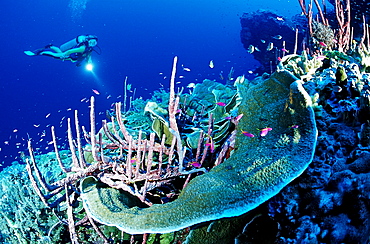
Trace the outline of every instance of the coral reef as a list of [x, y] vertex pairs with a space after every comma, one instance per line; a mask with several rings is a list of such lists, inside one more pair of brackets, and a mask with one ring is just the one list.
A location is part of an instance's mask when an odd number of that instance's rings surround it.
[[[340, 55], [335, 51], [327, 51], [325, 55], [329, 62], [319, 62], [316, 56], [305, 54], [283, 58], [277, 70], [269, 79], [259, 77], [251, 82], [239, 77], [233, 87], [207, 80], [197, 85], [191, 94], [178, 94], [178, 109], [166, 110], [172, 94], [158, 90], [150, 101], [135, 101], [135, 110], [122, 112], [118, 103], [114, 114], [109, 114], [111, 122], [103, 122], [103, 128], [97, 133], [83, 131], [88, 143], [85, 147], [72, 147], [79, 144], [79, 139], [70, 139], [72, 151], [64, 151], [24, 158], [32, 181], [26, 177], [24, 164], [16, 164], [3, 172], [1, 209], [3, 213], [1, 237], [4, 243], [18, 243], [22, 240], [41, 243], [65, 243], [72, 239], [74, 243], [90, 243], [100, 238], [107, 243], [121, 241], [156, 243], [223, 243], [258, 243], [263, 240], [272, 243], [295, 243], [312, 242], [331, 243], [348, 242], [365, 243], [370, 235], [369, 218], [370, 189], [367, 185], [370, 176], [369, 159], [369, 76], [351, 55]], [[306, 167], [311, 159], [315, 143], [315, 122], [319, 132], [316, 150], [312, 162], [302, 176], [294, 180]], [[180, 132], [175, 134], [170, 118], [175, 118]], [[43, 184], [56, 187], [46, 194]], [[143, 147], [143, 157], [137, 154], [137, 147]], [[131, 213], [135, 221], [125, 221]], [[177, 153], [179, 149], [184, 151], [182, 159]], [[167, 164], [172, 147], [172, 162]], [[41, 200], [33, 193], [32, 183]], [[84, 161], [87, 168], [78, 171]], [[234, 218], [213, 220], [237, 215], [242, 215]], [[130, 235], [124, 232], [152, 234]], [[127, 169], [128, 161], [132, 164], [131, 171]], [[155, 234], [158, 232], [171, 232], [167, 234]], [[84, 160], [79, 157], [82, 149]], [[296, 81], [298, 76], [305, 81]], [[181, 145], [175, 142], [180, 137]], [[181, 159], [183, 163], [182, 170], [179, 163]], [[92, 122], [94, 112], [92, 103]], [[137, 145], [139, 136], [142, 141]], [[58, 163], [64, 167], [55, 167]], [[18, 194], [9, 194], [16, 190]], [[266, 179], [277, 179], [270, 182]]]
[[[114, 112], [108, 112], [101, 129], [96, 131], [94, 100], [92, 96], [90, 107], [90, 131], [80, 127], [77, 110], [74, 117], [75, 129], [72, 129], [72, 120], [68, 120], [68, 136], [69, 150], [59, 150], [53, 126], [51, 143], [56, 147], [53, 153], [36, 155], [29, 140], [29, 156], [22, 156], [24, 163], [16, 163], [0, 172], [0, 207], [2, 215], [0, 223], [0, 243], [146, 243], [153, 244], [176, 243], [221, 243], [368, 243], [370, 239], [370, 168], [369, 164], [370, 156], [370, 33], [365, 30], [361, 40], [351, 39], [348, 1], [336, 1], [338, 29], [330, 27], [320, 8], [320, 18], [312, 19], [312, 1], [309, 10], [305, 9], [305, 1], [299, 0], [307, 19], [311, 43], [298, 55], [296, 35], [281, 16], [264, 11], [244, 15], [241, 20], [243, 27], [241, 35], [246, 48], [264, 65], [263, 71], [275, 71], [251, 81], [239, 76], [233, 85], [206, 80], [196, 85], [190, 93], [174, 92], [177, 59], [175, 57], [169, 92], [162, 90], [156, 91], [150, 100], [135, 99], [127, 112], [120, 102], [115, 104]], [[363, 3], [354, 0], [356, 6]], [[83, 146], [82, 135], [87, 143]], [[262, 19], [258, 24], [255, 18]]]
[[[143, 130], [134, 133], [136, 125], [133, 119], [126, 123], [126, 116], [132, 118], [133, 112], [122, 113], [120, 103], [116, 104], [116, 114], [112, 115], [110, 123], [103, 121], [103, 128], [95, 135], [94, 101], [91, 97], [91, 133], [82, 128], [88, 144], [83, 148], [80, 141], [77, 110], [75, 116], [77, 138], [73, 140], [71, 120], [68, 120], [68, 136], [70, 151], [59, 151], [56, 142], [54, 128], [51, 127], [55, 152], [52, 161], [35, 156], [30, 141], [29, 146], [30, 157], [24, 158], [32, 186], [48, 210], [53, 209], [55, 216], [59, 217], [55, 224], [61, 228], [57, 233], [61, 235], [67, 232], [73, 244], [90, 240], [98, 235], [106, 242], [118, 240], [117, 228], [109, 229], [111, 224], [129, 233], [142, 233], [144, 241], [150, 237], [146, 233], [158, 233], [171, 232], [202, 222], [227, 217], [237, 216], [254, 208], [278, 192], [293, 179], [301, 174], [311, 161], [316, 142], [316, 129], [311, 104], [311, 100], [299, 81], [287, 71], [281, 71], [266, 79], [259, 78], [250, 82], [241, 77], [236, 80], [236, 89], [206, 80], [195, 88], [192, 94], [179, 94], [176, 99], [174, 92], [173, 79], [168, 99], [159, 99], [161, 93], [141, 107], [147, 110], [148, 122], [160, 120], [162, 125], [159, 130], [156, 126], [146, 126], [149, 136], [147, 140]], [[49, 171], [44, 165], [51, 166], [51, 162], [60, 167], [56, 177], [46, 178], [42, 175]], [[197, 145], [186, 149], [183, 145], [192, 145], [186, 135], [195, 131], [200, 131]], [[130, 217], [129, 211], [133, 214], [135, 221], [125, 221], [123, 217]], [[161, 109], [162, 100], [169, 104], [167, 110]], [[169, 132], [172, 136], [172, 142], [165, 141]], [[201, 107], [195, 101], [202, 97]], [[81, 192], [76, 190], [81, 180]], [[212, 94], [207, 98], [200, 94]], [[83, 201], [78, 201], [80, 193]], [[184, 217], [178, 218], [179, 212]], [[195, 114], [199, 120], [194, 121]], [[175, 127], [181, 124], [180, 130]], [[94, 219], [103, 224], [95, 223]], [[124, 215], [119, 215], [127, 209]], [[155, 134], [162, 137], [157, 139]], [[281, 142], [282, 135], [285, 140]]]

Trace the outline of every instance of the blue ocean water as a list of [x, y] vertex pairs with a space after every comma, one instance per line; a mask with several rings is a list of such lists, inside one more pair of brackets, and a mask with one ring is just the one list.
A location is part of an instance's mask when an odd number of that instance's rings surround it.
[[[80, 115], [80, 123], [88, 127], [88, 100], [93, 94], [96, 98], [97, 122], [105, 118], [105, 112], [115, 101], [122, 101], [123, 87], [125, 76], [136, 91], [135, 97], [150, 98], [153, 91], [162, 87], [167, 89], [174, 55], [179, 57], [178, 87], [185, 86], [189, 83], [201, 81], [206, 78], [220, 80], [220, 72], [227, 76], [232, 66], [235, 70], [234, 77], [244, 74], [258, 65], [243, 47], [240, 41], [240, 26], [239, 19], [242, 14], [260, 9], [270, 9], [288, 17], [300, 12], [298, 1], [276, 0], [261, 1], [253, 0], [141, 0], [109, 0], [103, 1], [91, 0], [41, 1], [2, 1], [0, 5], [2, 12], [0, 19], [1, 47], [0, 104], [0, 164], [6, 166], [19, 157], [21, 151], [27, 152], [27, 140], [32, 139], [33, 146], [40, 152], [53, 150], [47, 143], [51, 141], [50, 125], [55, 126], [60, 145], [66, 140], [67, 117], [73, 118], [73, 111], [77, 109]], [[93, 53], [94, 72], [90, 72], [67, 61], [63, 62], [46, 57], [28, 57], [22, 51], [40, 48], [50, 43], [58, 46], [82, 34], [93, 34], [98, 36], [101, 55]], [[190, 73], [181, 69], [181, 65], [190, 68]], [[216, 66], [212, 69], [208, 66], [211, 59]], [[100, 95], [94, 94], [93, 89], [99, 91]]]

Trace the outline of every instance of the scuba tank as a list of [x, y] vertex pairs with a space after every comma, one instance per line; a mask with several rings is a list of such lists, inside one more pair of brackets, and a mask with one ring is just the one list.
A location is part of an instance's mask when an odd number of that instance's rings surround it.
[[63, 52], [65, 52], [65, 51], [70, 49], [74, 47], [78, 44], [77, 42], [77, 38], [75, 38], [65, 43], [60, 46], [60, 50]]
[[[87, 42], [91, 39], [93, 39], [98, 40], [97, 36], [93, 35], [81, 35], [61, 45], [60, 48], [61, 51], [64, 52], [67, 50], [71, 49], [75, 47], [79, 44]], [[82, 37], [82, 40], [79, 40], [80, 37]]]

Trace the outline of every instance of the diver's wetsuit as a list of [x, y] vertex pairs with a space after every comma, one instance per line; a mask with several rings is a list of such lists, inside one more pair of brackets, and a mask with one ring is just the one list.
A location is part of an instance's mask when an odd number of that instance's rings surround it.
[[[76, 37], [76, 42], [77, 44], [71, 48], [70, 49], [78, 48], [82, 46], [85, 46], [85, 51], [81, 53], [77, 52], [76, 53], [72, 53], [67, 57], [56, 57], [50, 54], [42, 54], [42, 55], [51, 57], [55, 59], [62, 60], [69, 60], [73, 62], [76, 62], [76, 66], [80, 66], [82, 61], [86, 59], [91, 53], [93, 50], [93, 48], [89, 46], [88, 41], [86, 41], [78, 43], [78, 40], [79, 36]], [[42, 49], [36, 50], [33, 52], [37, 55], [39, 55], [48, 48], [50, 47], [48, 46], [46, 46], [46, 47]]]

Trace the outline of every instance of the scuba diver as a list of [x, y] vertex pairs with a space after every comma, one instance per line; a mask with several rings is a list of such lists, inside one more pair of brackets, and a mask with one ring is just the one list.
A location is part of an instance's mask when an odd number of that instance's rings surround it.
[[[80, 35], [75, 38], [65, 43], [59, 47], [57, 47], [51, 44], [48, 45], [43, 48], [32, 51], [24, 51], [25, 54], [29, 56], [36, 56], [40, 55], [47, 56], [57, 59], [62, 60], [68, 60], [72, 62], [76, 62], [76, 66], [80, 66], [85, 59], [88, 64], [92, 63], [91, 62], [91, 54], [97, 44], [98, 38], [94, 35]], [[96, 52], [99, 54], [101, 52]]]

